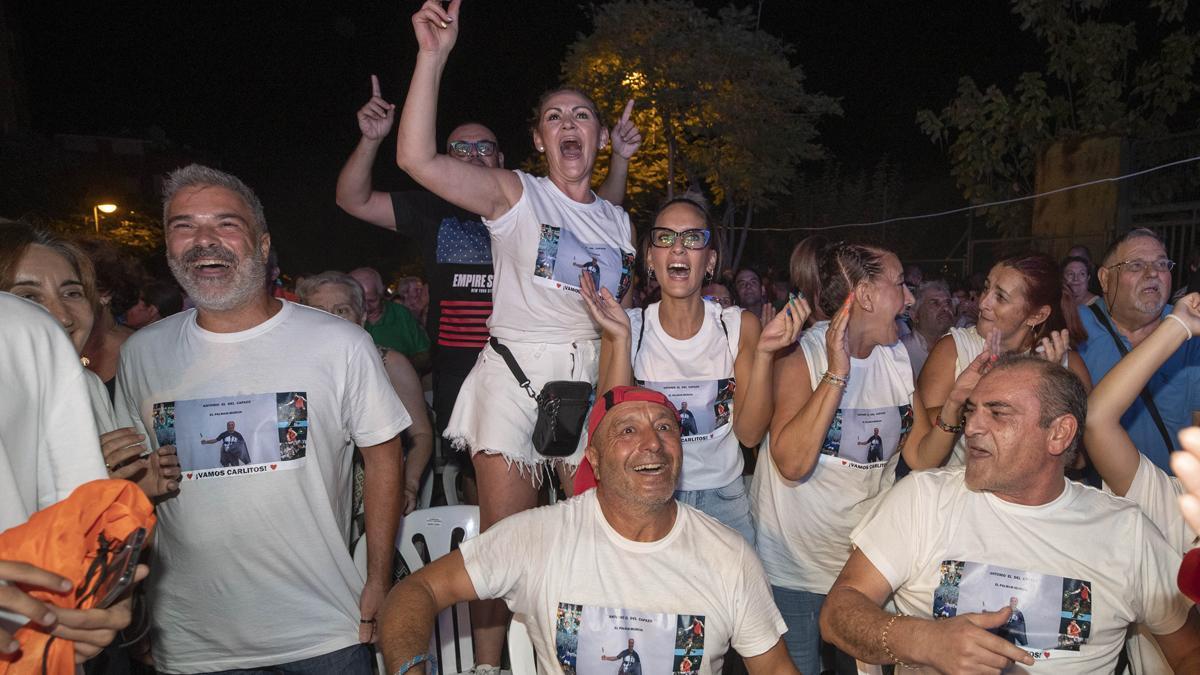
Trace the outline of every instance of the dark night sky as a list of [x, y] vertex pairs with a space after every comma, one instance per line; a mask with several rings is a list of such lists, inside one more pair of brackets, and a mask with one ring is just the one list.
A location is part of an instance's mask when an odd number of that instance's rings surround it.
[[[358, 137], [354, 113], [369, 95], [368, 74], [379, 73], [386, 97], [400, 105], [416, 48], [409, 19], [418, 2], [303, 3], [244, 1], [240, 2], [92, 3], [12, 2], [7, 12], [17, 34], [35, 132], [142, 135], [147, 127], [160, 126], [171, 140], [199, 149], [260, 191], [286, 270], [346, 268], [361, 262], [385, 263], [407, 244], [401, 239], [343, 216], [333, 203], [335, 175]], [[1039, 52], [1004, 2], [923, 1], [809, 2], [766, 0], [762, 25], [796, 46], [796, 61], [806, 69], [808, 89], [843, 98], [846, 117], [825, 123], [821, 141], [846, 165], [868, 167], [887, 153], [911, 176], [946, 176], [942, 153], [922, 136], [914, 123], [916, 109], [943, 106], [953, 95], [959, 75], [970, 74], [980, 82], [1010, 84], [1020, 70], [1037, 67]], [[463, 9], [460, 40], [447, 70], [440, 101], [441, 133], [463, 118], [491, 122], [515, 167], [530, 146], [524, 123], [539, 92], [555, 84], [566, 45], [589, 28], [586, 13], [570, 0], [468, 0]], [[386, 188], [406, 186], [406, 179], [385, 156], [377, 165], [376, 186]], [[725, 2], [699, 2], [714, 9]]]

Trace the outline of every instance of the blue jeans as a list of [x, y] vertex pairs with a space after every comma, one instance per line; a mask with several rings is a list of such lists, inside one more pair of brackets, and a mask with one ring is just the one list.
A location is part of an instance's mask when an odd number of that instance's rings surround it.
[[237, 669], [213, 672], [207, 675], [324, 675], [332, 673], [339, 675], [373, 675], [373, 652], [368, 645], [360, 644], [348, 647], [323, 655], [279, 665], [252, 669]]
[[680, 490], [675, 492], [676, 499], [701, 511], [739, 532], [753, 548], [756, 538], [750, 511], [750, 504], [743, 477], [739, 476], [730, 484], [721, 488], [685, 491]]
[[787, 626], [787, 631], [782, 637], [792, 660], [801, 673], [821, 673], [821, 641], [818, 621], [821, 608], [826, 595], [772, 586], [772, 593], [776, 604]]

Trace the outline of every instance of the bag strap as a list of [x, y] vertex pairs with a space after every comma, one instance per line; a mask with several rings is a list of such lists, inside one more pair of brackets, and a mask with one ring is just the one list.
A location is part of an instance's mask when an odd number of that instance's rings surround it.
[[641, 321], [639, 327], [639, 333], [637, 343], [634, 354], [634, 360], [636, 360], [636, 356], [640, 353], [640, 349], [645, 331], [645, 309], [640, 307], [639, 312], [641, 317]]
[[504, 360], [520, 386], [524, 389], [529, 396], [535, 400], [539, 399], [532, 388], [529, 378], [526, 376], [509, 348], [501, 343], [495, 336], [489, 338], [489, 343], [492, 347]]
[[[1170, 439], [1170, 435], [1153, 399], [1147, 388], [1143, 387], [1139, 394], [1139, 397], [1149, 412], [1156, 426], [1169, 453], [1174, 451], [1174, 446]], [[1102, 326], [1107, 330], [1120, 354], [1123, 358], [1129, 351], [1104, 312], [1099, 308], [1097, 302], [1088, 306]]]

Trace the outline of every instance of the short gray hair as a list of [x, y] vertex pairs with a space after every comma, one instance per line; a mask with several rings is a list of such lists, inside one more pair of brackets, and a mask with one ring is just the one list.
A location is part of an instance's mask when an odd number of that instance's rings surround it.
[[171, 202], [178, 192], [184, 189], [199, 187], [222, 187], [239, 195], [250, 210], [255, 221], [251, 224], [259, 235], [269, 233], [262, 204], [255, 192], [241, 180], [231, 174], [199, 164], [194, 163], [170, 172], [166, 177], [163, 184], [163, 222], [165, 227], [168, 220], [168, 209]]
[[913, 293], [914, 297], [913, 312], [919, 309], [926, 294], [931, 291], [940, 290], [950, 296], [950, 290], [948, 285], [944, 280], [937, 279], [922, 282]]
[[357, 280], [347, 274], [337, 271], [326, 271], [321, 273], [304, 278], [296, 287], [296, 293], [302, 303], [307, 305], [312, 294], [316, 292], [320, 287], [331, 284], [344, 286], [348, 291], [352, 308], [361, 317], [365, 312], [364, 290]]
[[991, 370], [1030, 368], [1038, 374], [1038, 383], [1035, 392], [1039, 402], [1040, 411], [1038, 423], [1041, 428], [1048, 428], [1054, 420], [1063, 415], [1071, 415], [1077, 422], [1077, 432], [1063, 455], [1067, 465], [1071, 464], [1076, 456], [1085, 425], [1087, 409], [1087, 393], [1080, 379], [1068, 368], [1035, 355], [1010, 353], [1000, 357]]

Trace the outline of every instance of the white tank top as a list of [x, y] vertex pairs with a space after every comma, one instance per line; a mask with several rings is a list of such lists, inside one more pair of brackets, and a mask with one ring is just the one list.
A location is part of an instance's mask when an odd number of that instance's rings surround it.
[[683, 459], [679, 490], [698, 490], [725, 487], [742, 474], [743, 460], [738, 441], [732, 430], [734, 394], [736, 387], [734, 365], [738, 352], [742, 309], [737, 307], [723, 308], [717, 303], [703, 301], [704, 317], [699, 332], [685, 340], [677, 340], [666, 333], [659, 320], [659, 302], [644, 309], [627, 310], [631, 323], [631, 359], [635, 379], [642, 385], [665, 394], [681, 412]]
[[[852, 551], [849, 535], [879, 497], [894, 484], [899, 451], [912, 427], [914, 385], [908, 352], [900, 343], [876, 346], [867, 359], [852, 359], [849, 381], [812, 472], [804, 481], [789, 481], [780, 474], [771, 457], [768, 443], [761, 452], [752, 488], [752, 510], [757, 529], [757, 548], [773, 585], [816, 593], [827, 593]], [[810, 372], [810, 385], [814, 391], [828, 366], [825, 339], [828, 321], [815, 324], [798, 340]]]
[[494, 265], [493, 310], [487, 322], [491, 335], [506, 341], [541, 343], [568, 343], [578, 340], [596, 340], [600, 333], [588, 314], [579, 293], [580, 275], [588, 272], [619, 299], [628, 291], [635, 257], [631, 242], [631, 228], [628, 216], [622, 209], [597, 196], [588, 204], [578, 203], [566, 196], [547, 177], [536, 177], [516, 170], [523, 187], [522, 197], [508, 212], [493, 220], [483, 219], [491, 235]]

